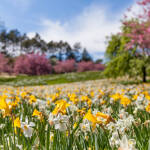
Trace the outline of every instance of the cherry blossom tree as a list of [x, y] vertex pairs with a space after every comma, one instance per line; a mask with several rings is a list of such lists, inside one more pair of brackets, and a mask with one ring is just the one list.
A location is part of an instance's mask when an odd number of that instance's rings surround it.
[[52, 71], [52, 67], [50, 63], [49, 64], [49, 60], [44, 56], [46, 55], [32, 54], [26, 54], [28, 55], [23, 55], [18, 57], [15, 62], [14, 67], [14, 72], [17, 74], [22, 74], [35, 75], [39, 75], [50, 74]]
[[60, 61], [54, 66], [54, 69], [55, 73], [63, 73], [74, 72], [76, 69], [76, 65], [75, 60], [71, 59], [70, 60]]
[[6, 72], [9, 73], [12, 71], [10, 65], [7, 63], [9, 62], [7, 58], [2, 54], [0, 52], [0, 73]]
[[[131, 19], [128, 18], [128, 17], [123, 21], [123, 25], [126, 29], [126, 32], [123, 32], [123, 36], [127, 37], [128, 38], [128, 42], [126, 44], [126, 50], [134, 52], [134, 55], [136, 59], [136, 63], [138, 59], [138, 61], [139, 62], [140, 61], [141, 68], [143, 80], [143, 82], [146, 82], [146, 78], [147, 74], [146, 70], [148, 66], [150, 63], [150, 0], [144, 0], [137, 2], [137, 3], [143, 11], [142, 10], [140, 14], [135, 14], [135, 16]], [[132, 8], [130, 11], [132, 12]]]

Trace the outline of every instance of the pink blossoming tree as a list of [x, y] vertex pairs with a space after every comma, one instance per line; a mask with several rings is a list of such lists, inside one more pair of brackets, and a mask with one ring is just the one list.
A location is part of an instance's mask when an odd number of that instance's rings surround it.
[[0, 73], [7, 72], [7, 73], [11, 73], [12, 70], [9, 64], [8, 65], [8, 60], [5, 56], [4, 58], [4, 55], [0, 53]]
[[56, 73], [63, 73], [74, 72], [76, 69], [76, 65], [75, 60], [71, 59], [72, 60], [59, 61], [54, 67], [55, 74]]
[[[114, 70], [118, 70], [118, 74], [122, 72], [122, 67], [119, 66], [123, 66], [122, 60], [126, 60], [128, 61], [123, 64], [128, 63], [125, 68], [129, 68], [140, 74], [142, 74], [143, 82], [146, 82], [147, 70], [148, 67], [150, 63], [150, 0], [144, 0], [137, 2], [137, 4], [141, 10], [139, 14], [132, 13], [132, 8], [128, 10], [134, 15], [132, 16], [134, 17], [130, 18], [126, 16], [122, 22], [123, 23], [122, 28], [121, 34], [115, 36], [120, 40], [119, 47], [125, 47], [123, 48], [127, 51], [125, 55], [125, 52], [119, 50], [119, 54], [118, 52], [114, 53], [116, 57], [115, 57], [114, 61], [115, 62], [111, 61], [112, 62], [110, 66], [113, 64], [118, 64]], [[112, 42], [108, 43], [111, 44], [111, 43]], [[124, 53], [124, 57], [123, 55]]]
[[113, 77], [128, 75], [136, 77], [137, 76], [141, 76], [143, 80], [143, 82], [146, 82], [146, 78], [148, 70], [150, 63], [150, 0], [141, 0], [137, 2], [137, 6], [138, 5], [140, 10], [138, 14], [134, 13], [132, 10], [132, 8], [130, 9], [129, 10], [132, 15], [132, 18], [129, 16], [127, 14], [122, 22], [122, 26], [121, 31], [119, 34], [113, 35], [108, 39], [108, 45], [106, 51], [106, 57], [108, 58], [107, 67], [105, 71], [105, 74], [111, 77], [115, 76]]
[[[129, 38], [129, 40], [127, 44], [126, 45], [126, 49], [130, 51], [133, 51], [134, 49], [134, 53], [136, 57], [137, 60], [141, 62], [141, 68], [143, 76], [143, 82], [146, 82], [146, 77], [147, 73], [146, 71], [147, 67], [150, 63], [150, 0], [143, 0], [139, 2], [138, 3], [138, 4], [142, 9], [141, 13], [136, 15], [132, 20], [129, 20], [128, 18], [123, 22], [124, 26], [128, 29], [128, 32], [127, 33], [123, 33], [124, 36]], [[132, 9], [131, 10], [132, 12]]]
[[50, 63], [49, 64], [49, 60], [44, 56], [46, 55], [33, 54], [29, 54], [27, 55], [23, 55], [18, 57], [15, 62], [14, 67], [14, 71], [16, 74], [20, 74], [37, 75], [41, 75], [50, 74], [52, 71], [52, 67]]

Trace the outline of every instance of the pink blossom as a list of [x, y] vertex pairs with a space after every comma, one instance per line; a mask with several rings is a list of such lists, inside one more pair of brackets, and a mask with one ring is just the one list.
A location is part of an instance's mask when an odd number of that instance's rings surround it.
[[52, 67], [50, 63], [49, 64], [49, 60], [44, 56], [46, 55], [32, 54], [26, 54], [28, 55], [23, 55], [18, 57], [15, 62], [14, 67], [14, 71], [16, 74], [20, 74], [37, 75], [41, 75], [48, 74], [52, 72]]
[[56, 63], [58, 64], [54, 66], [54, 71], [57, 73], [63, 73], [74, 72], [76, 69], [76, 65], [74, 60], [72, 58], [71, 60], [67, 60]]
[[5, 72], [11, 73], [12, 71], [11, 67], [8, 63], [8, 59], [5, 57], [4, 56], [4, 55], [0, 53], [0, 73]]

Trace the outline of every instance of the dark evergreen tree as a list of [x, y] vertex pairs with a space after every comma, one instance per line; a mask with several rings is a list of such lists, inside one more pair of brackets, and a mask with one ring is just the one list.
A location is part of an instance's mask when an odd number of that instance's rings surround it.
[[94, 62], [97, 64], [101, 64], [103, 61], [103, 59], [98, 59]]
[[92, 59], [90, 55], [86, 49], [85, 47], [82, 53], [82, 59], [80, 60], [85, 61], [92, 61]]

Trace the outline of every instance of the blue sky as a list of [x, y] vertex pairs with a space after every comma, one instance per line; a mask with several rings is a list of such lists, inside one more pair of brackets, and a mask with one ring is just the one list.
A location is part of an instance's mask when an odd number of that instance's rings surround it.
[[[105, 51], [105, 37], [110, 34], [119, 31], [120, 21], [127, 8], [133, 4], [135, 0], [1, 0], [0, 9], [0, 16], [1, 20], [5, 22], [6, 29], [13, 29], [17, 28], [19, 30], [23, 33], [26, 32], [31, 38], [34, 34], [36, 32], [40, 33], [43, 38], [48, 41], [51, 40], [59, 41], [60, 40], [68, 41], [72, 45], [76, 42], [81, 42], [82, 46], [87, 48], [92, 55], [95, 55], [95, 57], [101, 57]], [[98, 52], [101, 55], [101, 56], [98, 56]]]

